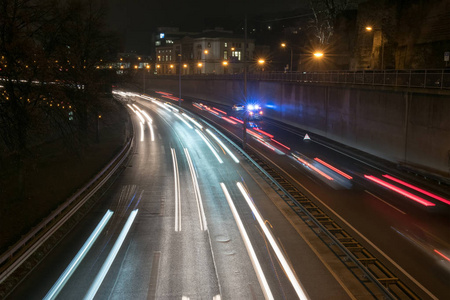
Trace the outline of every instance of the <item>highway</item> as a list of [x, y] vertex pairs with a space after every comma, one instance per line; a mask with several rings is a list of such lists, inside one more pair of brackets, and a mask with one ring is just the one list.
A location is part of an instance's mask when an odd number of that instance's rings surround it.
[[132, 153], [124, 168], [102, 197], [67, 235], [59, 237], [59, 243], [7, 298], [12, 299], [243, 299], [367, 299], [371, 297], [355, 278], [302, 222], [298, 222], [280, 198], [243, 157], [212, 129], [199, 119], [180, 112], [174, 106], [127, 95], [121, 95], [132, 120], [135, 134]]
[[[411, 288], [423, 299], [446, 299], [450, 293], [450, 190], [400, 172], [389, 165], [374, 163], [360, 156], [352, 155], [341, 146], [334, 145], [309, 133], [311, 139], [304, 139], [306, 132], [288, 125], [264, 118], [252, 122], [258, 127], [248, 130], [248, 144], [281, 172], [330, 215], [341, 226], [347, 230]], [[242, 139], [242, 113], [234, 111], [229, 106], [184, 97], [182, 106], [200, 115], [224, 130], [229, 135]], [[176, 103], [178, 98], [163, 91], [156, 91], [152, 95], [169, 102]]]

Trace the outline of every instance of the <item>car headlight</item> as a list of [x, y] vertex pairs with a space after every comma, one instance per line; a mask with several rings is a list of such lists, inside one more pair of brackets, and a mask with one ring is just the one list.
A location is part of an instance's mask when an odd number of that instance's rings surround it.
[[255, 106], [251, 104], [247, 106], [247, 109], [250, 110], [250, 111], [255, 109]]

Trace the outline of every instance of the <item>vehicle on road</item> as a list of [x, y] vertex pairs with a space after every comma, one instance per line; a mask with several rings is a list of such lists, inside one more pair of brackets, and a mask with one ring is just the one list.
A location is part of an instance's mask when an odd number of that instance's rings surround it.
[[235, 111], [240, 111], [244, 110], [245, 106], [244, 105], [236, 104], [232, 106], [232, 110]]

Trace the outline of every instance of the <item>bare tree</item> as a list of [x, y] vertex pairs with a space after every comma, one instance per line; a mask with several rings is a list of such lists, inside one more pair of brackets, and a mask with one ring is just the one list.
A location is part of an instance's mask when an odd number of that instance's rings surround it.
[[353, 1], [349, 0], [310, 0], [310, 7], [313, 13], [312, 25], [311, 26], [314, 35], [318, 40], [321, 45], [327, 45], [334, 33], [334, 24], [337, 17], [341, 12], [348, 8]]

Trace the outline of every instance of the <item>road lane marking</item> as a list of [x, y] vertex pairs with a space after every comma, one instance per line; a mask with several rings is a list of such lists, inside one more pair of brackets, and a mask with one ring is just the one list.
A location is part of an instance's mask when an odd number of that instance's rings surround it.
[[235, 220], [251, 261], [256, 273], [259, 282], [262, 290], [266, 299], [274, 299], [269, 286], [266, 279], [263, 271], [257, 257], [250, 240], [246, 231], [231, 197], [224, 183], [222, 181], [220, 184], [224, 194], [227, 200]]
[[377, 196], [370, 192], [366, 190], [364, 191], [369, 194], [375, 198], [381, 201], [387, 205], [398, 211], [403, 214], [407, 214], [405, 212], [401, 210], [389, 203]]
[[201, 194], [200, 192], [197, 178], [193, 164], [187, 148], [184, 148], [184, 151], [187, 158], [190, 171], [194, 187], [194, 192], [197, 204], [198, 214], [199, 214], [200, 228], [203, 231], [207, 230], [207, 223], [205, 214], [202, 202]]
[[43, 299], [46, 300], [55, 299], [76, 269], [98, 237], [110, 219], [113, 213], [111, 210], [108, 210], [80, 250], [59, 278]]
[[110, 268], [125, 239], [138, 212], [138, 209], [134, 209], [130, 214], [120, 234], [103, 265], [96, 277], [93, 283], [83, 299], [86, 300], [92, 300], [95, 296], [98, 290]]
[[283, 253], [277, 243], [271, 232], [267, 227], [264, 220], [245, 189], [241, 182], [237, 182], [237, 186], [253, 213], [264, 233], [276, 255], [284, 270], [299, 298], [300, 299], [305, 300], [309, 299], [305, 290], [296, 276], [293, 271], [291, 266], [288, 263]]
[[181, 210], [180, 191], [180, 186], [179, 173], [176, 152], [174, 148], [171, 148], [173, 162], [174, 176], [175, 199], [175, 231], [181, 231]]

